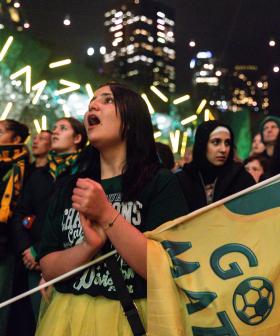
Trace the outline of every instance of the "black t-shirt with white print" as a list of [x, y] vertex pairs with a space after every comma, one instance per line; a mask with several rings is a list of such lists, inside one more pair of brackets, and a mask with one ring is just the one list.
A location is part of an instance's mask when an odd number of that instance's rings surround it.
[[[161, 169], [150, 182], [146, 185], [138, 199], [134, 201], [122, 202], [121, 181], [121, 176], [114, 177], [106, 180], [102, 180], [101, 184], [109, 200], [117, 211], [121, 213], [124, 218], [142, 232], [148, 231], [155, 228], [166, 221], [174, 219], [187, 213], [187, 206], [181, 190], [175, 176], [167, 170]], [[40, 252], [40, 258], [52, 252], [69, 248], [81, 243], [83, 239], [83, 233], [78, 212], [71, 207], [71, 195], [65, 194], [65, 190], [62, 190], [52, 202], [49, 209], [45, 224]], [[58, 291], [63, 293], [84, 294], [95, 296], [101, 295], [110, 299], [119, 299], [109, 272], [106, 266], [106, 259], [69, 279], [54, 285]], [[115, 257], [125, 280], [129, 292], [133, 299], [147, 297], [146, 281], [131, 269], [118, 253]], [[110, 241], [107, 241], [98, 255], [102, 255], [114, 249]]]

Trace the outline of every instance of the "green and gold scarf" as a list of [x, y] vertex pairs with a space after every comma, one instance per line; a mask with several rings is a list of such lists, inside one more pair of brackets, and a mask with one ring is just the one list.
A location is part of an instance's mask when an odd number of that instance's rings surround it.
[[10, 167], [6, 174], [2, 178], [0, 182], [4, 186], [3, 188], [4, 192], [0, 196], [1, 197], [0, 204], [1, 204], [0, 211], [0, 222], [6, 223], [12, 214], [12, 209], [15, 205], [22, 188], [23, 184], [24, 175], [27, 163], [29, 159], [29, 154], [28, 150], [26, 146], [22, 144], [16, 145], [4, 145], [0, 146], [0, 163], [3, 167], [7, 166]]
[[68, 169], [70, 170], [70, 174], [74, 174], [78, 171], [78, 167], [77, 160], [81, 150], [77, 150], [79, 151], [73, 153], [59, 154], [54, 153], [56, 152], [51, 151], [48, 156], [49, 166], [49, 171], [53, 178], [55, 179]]

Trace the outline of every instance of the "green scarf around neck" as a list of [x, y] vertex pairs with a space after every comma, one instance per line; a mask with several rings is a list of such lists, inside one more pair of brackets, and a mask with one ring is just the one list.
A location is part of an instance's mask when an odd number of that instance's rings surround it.
[[2, 178], [0, 182], [3, 192], [0, 196], [1, 197], [0, 204], [1, 204], [0, 211], [0, 222], [7, 223], [8, 219], [12, 216], [12, 209], [14, 207], [22, 189], [24, 176], [26, 168], [26, 166], [29, 161], [29, 153], [27, 147], [23, 144], [19, 144], [15, 145], [0, 145], [0, 163], [2, 167], [9, 167], [6, 173]]
[[56, 180], [58, 176], [59, 176], [68, 169], [70, 170], [70, 174], [74, 174], [77, 172], [78, 168], [77, 160], [81, 150], [76, 151], [78, 152], [62, 154], [58, 154], [53, 151], [50, 152], [48, 156], [49, 166], [49, 171], [52, 177]]

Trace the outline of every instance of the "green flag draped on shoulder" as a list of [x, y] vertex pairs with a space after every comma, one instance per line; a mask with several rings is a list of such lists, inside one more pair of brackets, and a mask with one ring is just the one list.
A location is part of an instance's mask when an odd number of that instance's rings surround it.
[[153, 231], [147, 233], [148, 241], [148, 325], [149, 335], [157, 336], [280, 336], [280, 175], [245, 191], [180, 218], [162, 225]]

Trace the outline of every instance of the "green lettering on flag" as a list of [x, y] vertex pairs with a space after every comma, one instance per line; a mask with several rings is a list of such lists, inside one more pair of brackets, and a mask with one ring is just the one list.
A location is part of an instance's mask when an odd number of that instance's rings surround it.
[[184, 290], [184, 291], [191, 303], [187, 304], [186, 306], [189, 314], [192, 314], [196, 312], [204, 309], [212, 302], [217, 298], [217, 294], [213, 292], [195, 292]]
[[229, 264], [230, 269], [224, 270], [221, 268], [220, 263], [221, 258], [227, 254], [235, 252], [236, 253], [240, 253], [244, 255], [248, 260], [250, 267], [256, 267], [258, 264], [257, 258], [253, 252], [247, 247], [243, 245], [239, 244], [231, 243], [220, 247], [213, 252], [210, 259], [210, 263], [213, 270], [219, 277], [225, 280], [239, 276], [244, 274], [239, 265], [235, 262]]
[[238, 336], [238, 334], [235, 329], [230, 320], [226, 312], [218, 312], [217, 315], [222, 325], [221, 327], [206, 328], [198, 327], [192, 327], [193, 333], [194, 336]]
[[190, 249], [192, 246], [190, 242], [173, 242], [165, 240], [165, 241], [160, 242], [171, 258], [174, 267], [172, 269], [171, 267], [171, 271], [173, 278], [177, 278], [184, 275], [192, 273], [200, 267], [200, 264], [197, 262], [187, 262], [180, 259], [175, 256], [179, 254], [180, 254]]

